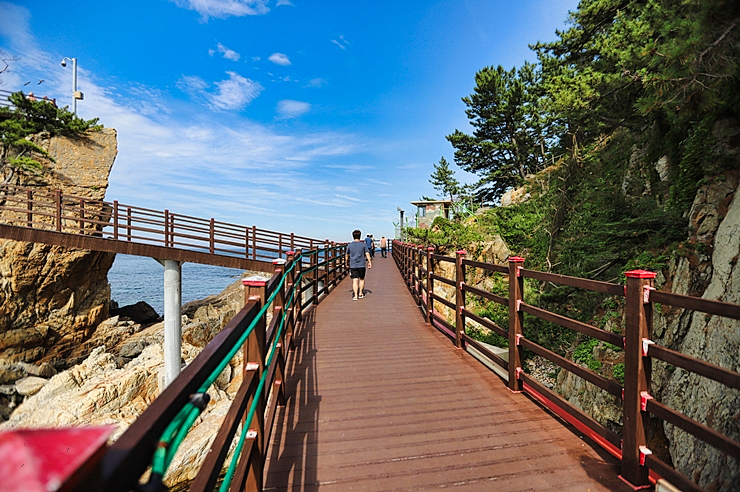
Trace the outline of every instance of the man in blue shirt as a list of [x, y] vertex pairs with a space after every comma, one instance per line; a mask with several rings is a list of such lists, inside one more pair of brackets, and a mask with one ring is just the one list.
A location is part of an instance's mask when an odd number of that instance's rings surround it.
[[364, 292], [366, 265], [367, 261], [367, 268], [372, 268], [371, 258], [365, 242], [361, 241], [361, 230], [354, 230], [352, 234], [353, 238], [353, 242], [349, 243], [347, 247], [347, 254], [349, 263], [350, 273], [353, 285], [353, 300], [361, 299], [365, 297]]
[[369, 252], [371, 258], [375, 257], [374, 256], [374, 250], [375, 248], [373, 236], [368, 234], [366, 238], [365, 239], [365, 244]]

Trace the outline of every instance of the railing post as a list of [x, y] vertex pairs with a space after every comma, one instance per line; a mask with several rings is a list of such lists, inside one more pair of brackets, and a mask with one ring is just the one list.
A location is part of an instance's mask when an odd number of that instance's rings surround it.
[[331, 277], [332, 287], [336, 286], [338, 277], [337, 254], [338, 249], [337, 248], [336, 242], [332, 241], [331, 243], [331, 256], [332, 260], [331, 264], [332, 270]]
[[457, 348], [463, 348], [465, 345], [463, 338], [465, 331], [465, 317], [463, 311], [465, 304], [465, 294], [463, 290], [463, 285], [465, 281], [465, 267], [463, 264], [466, 254], [465, 250], [460, 250], [456, 252], [456, 273], [455, 277], [456, 307], [456, 344]]
[[621, 476], [635, 488], [645, 488], [650, 485], [648, 479], [649, 472], [648, 468], [640, 464], [640, 447], [646, 446], [649, 438], [649, 413], [642, 408], [643, 395], [650, 396], [651, 360], [643, 352], [643, 339], [650, 340], [652, 335], [652, 304], [648, 302], [647, 292], [653, 288], [655, 273], [642, 270], [626, 271], [626, 301], [624, 363], [625, 380], [624, 385], [623, 412], [624, 417]]
[[27, 192], [27, 227], [32, 229], [33, 225], [33, 190], [28, 189]]
[[55, 192], [55, 228], [57, 232], [61, 232], [62, 228], [61, 223], [62, 225], [62, 193], [60, 189], [56, 189]]
[[126, 231], [127, 229], [127, 241], [131, 241], [132, 240], [131, 235], [131, 226], [132, 222], [131, 211], [131, 207], [127, 207], [127, 223], [126, 221], [127, 226]]
[[302, 276], [303, 266], [302, 249], [298, 247], [295, 252], [295, 259], [296, 263], [294, 280], [297, 284], [296, 290], [297, 302], [296, 300], [298, 309], [296, 321], [298, 322], [302, 321], [303, 292], [303, 285]]
[[[285, 361], [287, 356], [287, 352], [285, 348], [285, 336], [288, 329], [288, 314], [286, 311], [286, 297], [287, 277], [278, 290], [273, 302], [273, 319], [283, 316], [283, 329], [276, 346], [276, 356], [281, 357], [277, 362], [277, 373], [275, 376], [275, 382], [280, 382], [279, 392], [277, 396], [278, 406], [284, 406], [286, 401], [284, 378], [285, 370]], [[272, 261], [274, 268], [274, 276], [281, 277], [285, 274], [286, 260], [279, 258]], [[278, 321], [275, 325], [276, 329], [279, 329], [281, 323]], [[277, 332], [272, 336], [277, 337]]]
[[80, 218], [79, 223], [79, 229], [80, 229], [79, 233], [82, 234], [84, 233], [85, 215], [85, 210], [84, 205], [85, 203], [84, 199], [80, 198], [79, 201]]
[[209, 249], [211, 254], [214, 254], [215, 250], [215, 219], [211, 217], [209, 227]]
[[278, 258], [282, 258], [283, 239], [283, 235], [282, 233], [278, 233]]
[[522, 361], [521, 350], [518, 344], [519, 338], [522, 334], [523, 322], [523, 312], [519, 309], [519, 305], [522, 301], [523, 297], [523, 278], [520, 274], [520, 270], [525, 259], [521, 257], [514, 256], [508, 259], [509, 265], [509, 337], [508, 341], [509, 349], [509, 388], [511, 391], [518, 392], [522, 389], [520, 380], [518, 378], [518, 373], [521, 369]]
[[286, 285], [286, 295], [288, 300], [292, 299], [292, 303], [286, 311], [287, 318], [285, 331], [286, 335], [284, 339], [287, 340], [286, 347], [289, 350], [293, 350], [294, 347], [293, 338], [297, 316], [296, 315], [296, 307], [300, 310], [301, 300], [299, 296], [298, 289], [295, 283], [297, 267], [295, 252], [291, 250], [286, 253], [287, 261], [285, 267], [287, 272]]
[[113, 218], [114, 236], [114, 240], [118, 240], [118, 232], [119, 216], [118, 211], [119, 207], [118, 202], [117, 200], [113, 202]]
[[[247, 371], [255, 371], [257, 380], [260, 380], [265, 369], [266, 342], [266, 311], [258, 320], [253, 331], [243, 345], [243, 373], [246, 377]], [[255, 396], [258, 400], [256, 411], [252, 422], [242, 422], [242, 424], [257, 432], [256, 440], [257, 446], [257, 462], [253, 469], [256, 483], [261, 491], [263, 465], [265, 453], [264, 432], [264, 423], [265, 401], [264, 392]], [[261, 310], [266, 300], [266, 289], [267, 281], [261, 280], [242, 280], [245, 287], [245, 303], [253, 301], [258, 303]], [[243, 483], [244, 478], [234, 476], [235, 483]], [[246, 413], [241, 419], [246, 419]]]
[[406, 285], [410, 290], [411, 282], [411, 266], [410, 249], [410, 245], [404, 243], [404, 277]]
[[421, 276], [421, 261], [422, 251], [423, 245], [416, 245], [413, 252], [414, 260], [415, 280], [414, 278], [415, 299], [417, 306], [420, 306], [422, 301]]
[[[165, 208], [164, 213], [164, 245], [165, 247], [169, 247], [169, 210]], [[115, 235], [115, 226], [114, 228], [114, 237]]]
[[329, 272], [331, 253], [329, 249], [329, 240], [325, 238], [324, 243], [324, 288], [327, 294], [329, 293]]
[[317, 245], [315, 248], [312, 245], [311, 252], [311, 267], [313, 268], [312, 273], [312, 283], [313, 287], [312, 294], [312, 301], [316, 307], [317, 306], [319, 297], [318, 292], [318, 265], [319, 249]]
[[257, 256], [257, 228], [253, 224], [252, 229], [252, 259], [256, 260]]
[[290, 251], [295, 251], [295, 236], [293, 232], [291, 232], [290, 235]]
[[426, 313], [427, 317], [427, 323], [432, 323], [433, 303], [432, 295], [433, 291], [433, 280], [432, 276], [433, 272], [432, 263], [432, 254], [434, 250], [434, 247], [427, 247], [426, 253], [427, 285]]

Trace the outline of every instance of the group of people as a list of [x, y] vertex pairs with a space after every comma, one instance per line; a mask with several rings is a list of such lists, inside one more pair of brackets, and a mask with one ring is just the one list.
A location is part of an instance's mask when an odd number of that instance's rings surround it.
[[[368, 249], [371, 258], [374, 258], [375, 251], [377, 247], [373, 235], [368, 234], [364, 240], [365, 244]], [[386, 258], [387, 256], [387, 239], [383, 235], [380, 240], [381, 257]]]
[[[364, 240], [361, 240], [361, 230], [354, 230], [352, 234], [354, 241], [347, 246], [347, 253], [353, 286], [353, 300], [358, 300], [365, 297], [365, 293], [364, 289], [366, 269], [372, 268], [372, 259], [374, 257], [376, 246], [373, 236], [368, 234]], [[388, 241], [383, 235], [380, 240], [381, 258], [387, 258]]]

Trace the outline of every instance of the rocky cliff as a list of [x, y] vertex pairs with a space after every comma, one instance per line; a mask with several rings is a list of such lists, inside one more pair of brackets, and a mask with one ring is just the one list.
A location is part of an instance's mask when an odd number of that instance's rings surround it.
[[[676, 293], [740, 304], [740, 187], [740, 173], [726, 173], [700, 189], [690, 214], [692, 229], [689, 243], [696, 247], [693, 253], [679, 258], [671, 264], [671, 290]], [[657, 363], [653, 380], [654, 392], [663, 403], [686, 414], [735, 440], [740, 442], [740, 391], [731, 389], [721, 384], [683, 370]], [[655, 315], [655, 341], [672, 349], [734, 371], [740, 371], [740, 320], [675, 310]], [[706, 489], [727, 491], [740, 490], [740, 461], [727, 456], [669, 424], [663, 424], [674, 466]]]
[[[108, 317], [110, 294], [107, 273], [116, 255], [5, 240], [0, 240], [0, 384], [7, 385], [30, 376], [38, 376], [38, 369], [44, 362], [53, 369], [59, 369], [61, 360], [90, 335], [96, 326]], [[99, 200], [104, 199], [108, 183], [108, 177], [117, 153], [116, 131], [112, 129], [104, 129], [79, 138], [49, 137], [43, 134], [34, 136], [32, 140], [48, 152], [51, 159], [41, 159], [45, 171], [36, 175], [16, 175], [13, 184], [47, 190], [61, 189], [63, 193]], [[8, 410], [18, 398], [6, 388], [0, 391], [0, 418], [7, 417]]]
[[[0, 431], [20, 427], [52, 427], [78, 425], [114, 425], [118, 428], [111, 439], [117, 439], [160, 393], [158, 378], [163, 369], [163, 322], [146, 327], [116, 315], [102, 323], [87, 343], [91, 346], [96, 343], [100, 344], [83, 362], [54, 376], [48, 381], [37, 378], [34, 393], [20, 405], [7, 422], [0, 424]], [[170, 467], [170, 472], [165, 478], [171, 490], [186, 490], [188, 483], [194, 478], [241, 383], [241, 351], [239, 351], [210, 390], [211, 401], [181, 446]], [[183, 308], [183, 336], [182, 359], [185, 364], [190, 363], [243, 305], [244, 294], [241, 282], [236, 282], [217, 296], [186, 304]]]

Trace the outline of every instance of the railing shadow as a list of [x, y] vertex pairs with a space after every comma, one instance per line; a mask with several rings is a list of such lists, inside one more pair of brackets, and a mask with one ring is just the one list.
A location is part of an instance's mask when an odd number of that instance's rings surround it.
[[306, 490], [307, 485], [313, 491], [319, 489], [317, 473], [318, 436], [318, 426], [321, 398], [318, 393], [317, 378], [315, 333], [316, 313], [315, 308], [309, 308], [303, 315], [303, 322], [294, 337], [295, 351], [286, 369], [286, 380], [287, 404], [281, 409], [276, 427], [277, 431], [271, 440], [265, 471], [266, 477], [264, 490]]

